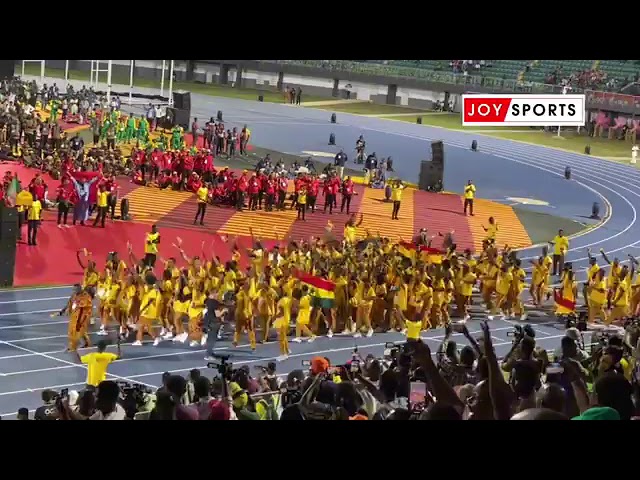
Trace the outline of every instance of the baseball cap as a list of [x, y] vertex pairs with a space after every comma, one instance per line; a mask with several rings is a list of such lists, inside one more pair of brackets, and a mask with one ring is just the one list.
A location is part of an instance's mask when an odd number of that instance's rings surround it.
[[311, 372], [316, 375], [320, 373], [323, 373], [327, 371], [329, 367], [329, 363], [325, 358], [321, 357], [314, 357], [311, 362]]
[[620, 416], [618, 412], [614, 409], [609, 407], [592, 407], [584, 412], [580, 415], [571, 420], [620, 420]]

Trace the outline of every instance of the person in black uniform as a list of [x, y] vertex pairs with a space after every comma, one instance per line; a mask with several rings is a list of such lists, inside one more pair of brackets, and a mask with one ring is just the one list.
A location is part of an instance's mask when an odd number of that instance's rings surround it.
[[207, 354], [205, 360], [210, 361], [214, 361], [215, 346], [218, 340], [222, 339], [224, 319], [229, 313], [234, 304], [230, 301], [221, 302], [211, 297], [206, 300], [206, 312], [204, 316], [203, 323], [206, 332], [205, 334]]

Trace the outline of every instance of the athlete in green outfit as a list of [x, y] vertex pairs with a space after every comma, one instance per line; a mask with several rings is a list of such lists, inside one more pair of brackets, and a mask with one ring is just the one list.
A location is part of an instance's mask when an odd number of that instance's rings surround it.
[[129, 144], [134, 137], [136, 130], [136, 122], [135, 118], [133, 114], [131, 114], [127, 121], [125, 133], [125, 138], [127, 143]]

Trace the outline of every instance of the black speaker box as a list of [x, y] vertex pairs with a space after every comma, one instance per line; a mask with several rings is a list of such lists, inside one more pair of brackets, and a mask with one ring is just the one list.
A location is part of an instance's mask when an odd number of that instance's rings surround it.
[[444, 173], [444, 165], [433, 161], [422, 161], [421, 166], [419, 180], [419, 189], [426, 191], [434, 191], [438, 192], [443, 189]]
[[190, 111], [191, 107], [190, 96], [190, 92], [178, 90], [173, 92], [173, 106], [178, 109], [186, 110]]
[[189, 127], [190, 115], [190, 111], [188, 110], [179, 109], [174, 107], [169, 107], [171, 108], [167, 108], [167, 123], [172, 127], [178, 125], [182, 127], [187, 131]]
[[15, 241], [12, 243], [7, 243], [0, 241], [0, 288], [13, 287], [16, 254], [16, 245]]
[[17, 208], [14, 207], [0, 206], [0, 223], [13, 222], [17, 224], [18, 219], [18, 215]]
[[436, 163], [444, 164], [444, 145], [442, 141], [434, 141], [431, 143], [432, 155], [432, 161]]

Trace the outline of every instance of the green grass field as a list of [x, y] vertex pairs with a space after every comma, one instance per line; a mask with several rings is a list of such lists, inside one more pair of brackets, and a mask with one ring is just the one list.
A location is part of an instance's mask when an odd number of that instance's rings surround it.
[[[257, 100], [258, 95], [263, 95], [265, 102], [283, 103], [283, 94], [275, 90], [238, 88], [212, 84], [205, 84], [194, 82], [173, 82], [173, 90], [186, 90], [194, 93], [206, 95], [249, 100]], [[140, 78], [134, 77], [134, 85], [138, 87], [155, 88], [160, 89], [160, 80]], [[69, 70], [69, 80], [90, 81], [90, 72]], [[64, 78], [64, 69], [45, 68], [45, 77]], [[25, 64], [25, 75], [40, 76], [40, 65], [34, 64]], [[129, 76], [112, 75], [112, 85], [129, 85]], [[304, 100], [309, 102], [327, 100], [327, 97], [304, 95]], [[106, 73], [100, 73], [100, 84], [106, 84]], [[168, 93], [168, 80], [165, 79], [164, 88]], [[21, 68], [16, 66], [16, 73], [21, 73]]]
[[[381, 115], [392, 114], [381, 118], [388, 120], [401, 121], [416, 124], [418, 116], [422, 117], [422, 125], [465, 131], [476, 132], [481, 134], [576, 152], [583, 153], [587, 144], [591, 146], [591, 155], [605, 158], [620, 163], [629, 163], [632, 143], [626, 141], [612, 140], [605, 138], [592, 138], [585, 135], [578, 135], [574, 129], [561, 131], [561, 136], [525, 127], [462, 127], [460, 114], [437, 114], [433, 112], [420, 112], [410, 108], [391, 105], [379, 105], [368, 103], [360, 103], [327, 105], [318, 108], [356, 114], [375, 115]], [[404, 113], [416, 113], [416, 115], [404, 115]], [[392, 115], [401, 111], [402, 115]], [[481, 138], [479, 142], [481, 149]]]
[[338, 102], [334, 104], [328, 104], [315, 107], [321, 109], [331, 111], [365, 115], [389, 115], [415, 113], [417, 114], [426, 113], [421, 110], [412, 108], [394, 105], [384, 105], [365, 102], [342, 103]]

